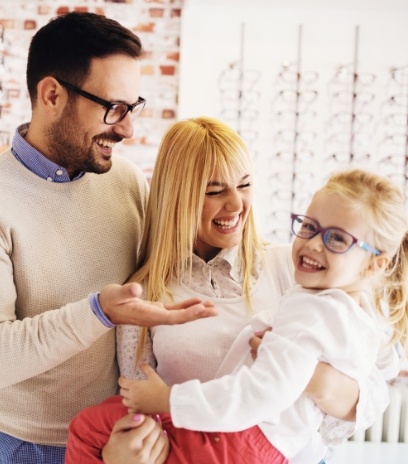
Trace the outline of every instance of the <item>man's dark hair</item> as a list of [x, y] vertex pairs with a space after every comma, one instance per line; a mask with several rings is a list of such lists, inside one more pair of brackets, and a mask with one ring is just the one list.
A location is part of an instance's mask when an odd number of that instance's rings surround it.
[[34, 104], [37, 96], [37, 83], [47, 76], [59, 77], [77, 86], [81, 85], [86, 78], [92, 58], [100, 58], [115, 54], [125, 54], [137, 59], [142, 55], [142, 46], [139, 37], [116, 21], [94, 13], [71, 12], [52, 19], [44, 26], [38, 30], [31, 40], [28, 56], [27, 69], [27, 86], [32, 104]]

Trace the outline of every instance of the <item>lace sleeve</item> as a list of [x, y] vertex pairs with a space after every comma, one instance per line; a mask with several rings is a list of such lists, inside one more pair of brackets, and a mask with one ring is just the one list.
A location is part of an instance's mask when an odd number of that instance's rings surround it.
[[[120, 325], [116, 327], [116, 340], [117, 358], [121, 375], [133, 379], [144, 379], [145, 377], [142, 371], [137, 367], [136, 360], [136, 351], [141, 332], [141, 328], [137, 326], [127, 325]], [[142, 360], [154, 368], [156, 367], [156, 361], [154, 357], [152, 342], [149, 331], [144, 347]]]
[[335, 446], [340, 444], [346, 440], [355, 433], [355, 422], [349, 422], [338, 419], [331, 416], [326, 415], [320, 427], [319, 431], [322, 437], [324, 444], [328, 446], [331, 445]]

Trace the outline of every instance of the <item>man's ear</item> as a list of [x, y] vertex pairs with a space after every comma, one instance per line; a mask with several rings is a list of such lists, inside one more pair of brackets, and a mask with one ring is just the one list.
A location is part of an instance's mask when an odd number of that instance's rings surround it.
[[58, 82], [56, 79], [50, 76], [47, 76], [40, 81], [37, 85], [37, 104], [41, 106], [44, 111], [59, 112], [65, 106], [67, 98], [66, 92]]

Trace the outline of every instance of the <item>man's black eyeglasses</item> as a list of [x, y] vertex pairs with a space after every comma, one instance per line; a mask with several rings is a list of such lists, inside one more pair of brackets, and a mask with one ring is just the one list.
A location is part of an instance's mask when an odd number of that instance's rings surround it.
[[101, 105], [106, 109], [106, 111], [103, 119], [105, 124], [113, 125], [118, 123], [124, 119], [129, 111], [134, 121], [140, 114], [146, 104], [146, 100], [140, 96], [135, 104], [129, 104], [122, 102], [110, 102], [94, 95], [58, 78], [55, 79], [60, 83], [59, 84], [83, 97]]

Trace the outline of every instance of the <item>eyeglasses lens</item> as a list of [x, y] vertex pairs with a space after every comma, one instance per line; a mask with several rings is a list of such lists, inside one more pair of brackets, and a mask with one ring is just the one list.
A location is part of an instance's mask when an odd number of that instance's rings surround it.
[[308, 239], [309, 238], [316, 234], [319, 228], [318, 224], [314, 221], [310, 219], [303, 216], [293, 216], [292, 229], [294, 234], [302, 238]]
[[[110, 107], [106, 114], [105, 119], [106, 124], [114, 124], [120, 122], [126, 115], [129, 109], [128, 105], [124, 104], [115, 104]], [[134, 120], [139, 116], [143, 109], [146, 103], [142, 102], [134, 107], [131, 113], [132, 120]]]
[[351, 236], [342, 231], [338, 229], [330, 228], [325, 231], [323, 239], [326, 246], [329, 250], [338, 253], [343, 253], [347, 251], [353, 244], [353, 240]]

